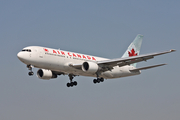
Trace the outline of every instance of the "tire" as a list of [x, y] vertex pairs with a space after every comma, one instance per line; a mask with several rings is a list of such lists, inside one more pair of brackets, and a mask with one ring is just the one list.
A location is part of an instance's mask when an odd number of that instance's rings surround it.
[[94, 78], [93, 83], [96, 84], [97, 82], [96, 78], [95, 80]]
[[100, 79], [97, 79], [97, 83], [100, 83], [101, 82]]
[[104, 82], [104, 78], [100, 78], [100, 81], [103, 82]]
[[70, 87], [70, 83], [67, 83], [67, 87]]
[[31, 76], [35, 73], [32, 72], [29, 72], [28, 75]]
[[72, 83], [71, 81], [70, 86], [73, 87], [73, 82]]
[[76, 80], [75, 82], [74, 80], [73, 85], [75, 85], [76, 87], [77, 83]]

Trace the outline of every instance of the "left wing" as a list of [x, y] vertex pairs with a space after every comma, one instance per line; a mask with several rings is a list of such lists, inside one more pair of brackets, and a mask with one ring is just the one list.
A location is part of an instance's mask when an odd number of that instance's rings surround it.
[[113, 67], [118, 65], [120, 67], [127, 65], [128, 65], [139, 62], [148, 60], [149, 59], [155, 58], [153, 57], [156, 56], [169, 53], [176, 51], [172, 49], [170, 51], [166, 51], [162, 52], [154, 53], [142, 55], [129, 57], [123, 58], [113, 59], [101, 61], [98, 61], [97, 64], [103, 68], [106, 69], [110, 70], [114, 68]]

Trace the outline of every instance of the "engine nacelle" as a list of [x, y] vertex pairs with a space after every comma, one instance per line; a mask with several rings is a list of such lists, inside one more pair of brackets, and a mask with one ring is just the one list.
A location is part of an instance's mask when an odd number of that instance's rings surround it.
[[99, 67], [96, 63], [92, 62], [84, 62], [82, 65], [82, 70], [85, 72], [92, 73], [96, 73], [97, 72]]
[[57, 78], [57, 75], [52, 73], [52, 71], [50, 70], [43, 69], [39, 69], [37, 72], [37, 74], [38, 78], [46, 80], [48, 80], [52, 78]]

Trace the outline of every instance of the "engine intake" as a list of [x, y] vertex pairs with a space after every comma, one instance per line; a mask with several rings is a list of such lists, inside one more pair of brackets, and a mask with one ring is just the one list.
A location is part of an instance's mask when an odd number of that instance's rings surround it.
[[99, 67], [96, 63], [92, 62], [84, 62], [82, 65], [82, 70], [85, 72], [94, 74], [95, 73], [98, 71]]
[[37, 72], [37, 74], [38, 78], [46, 80], [48, 80], [52, 78], [57, 78], [57, 75], [52, 73], [52, 71], [50, 70], [43, 69], [39, 69]]

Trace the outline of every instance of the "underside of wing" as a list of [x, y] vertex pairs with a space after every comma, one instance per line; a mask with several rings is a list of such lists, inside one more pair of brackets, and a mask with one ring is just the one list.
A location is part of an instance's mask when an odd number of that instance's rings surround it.
[[136, 71], [148, 69], [161, 66], [166, 65], [167, 64], [160, 64], [156, 65], [150, 66], [138, 68], [130, 70], [131, 72], [135, 72]]

